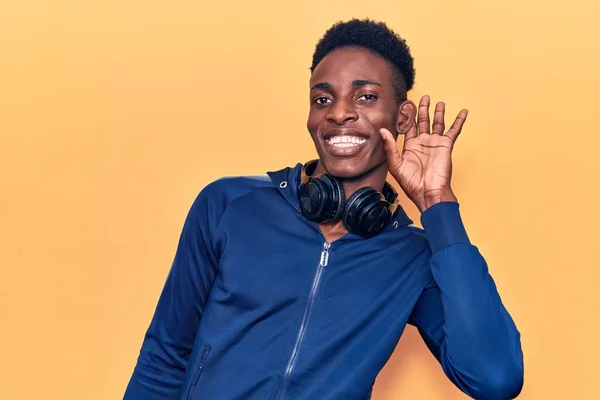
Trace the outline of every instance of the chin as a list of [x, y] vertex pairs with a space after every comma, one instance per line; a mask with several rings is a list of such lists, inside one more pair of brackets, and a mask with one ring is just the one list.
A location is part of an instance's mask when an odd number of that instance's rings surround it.
[[321, 158], [325, 168], [328, 172], [330, 174], [339, 179], [350, 179], [359, 178], [377, 167], [379, 163], [373, 162], [372, 160], [368, 160], [352, 158], [333, 158], [329, 157], [325, 159]]

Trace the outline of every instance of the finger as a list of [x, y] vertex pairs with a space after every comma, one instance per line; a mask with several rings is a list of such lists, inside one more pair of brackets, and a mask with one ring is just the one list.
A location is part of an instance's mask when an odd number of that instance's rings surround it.
[[397, 143], [390, 131], [385, 128], [380, 128], [380, 134], [382, 138], [384, 143], [384, 147], [388, 161], [390, 167], [399, 161], [400, 157], [398, 149]]
[[430, 104], [430, 99], [428, 95], [423, 96], [420, 102], [418, 112], [418, 117], [417, 119], [418, 123], [418, 134], [429, 134], [430, 130], [429, 108]]
[[444, 116], [445, 112], [445, 103], [441, 102], [437, 102], [434, 113], [432, 129], [432, 134], [443, 135], [445, 128]]
[[415, 120], [413, 119], [411, 126], [410, 125], [409, 129], [405, 135], [405, 142], [410, 139], [414, 138], [418, 136], [417, 124]]
[[456, 141], [457, 137], [458, 137], [462, 130], [462, 128], [466, 120], [468, 114], [468, 110], [464, 109], [459, 112], [459, 113], [457, 117], [450, 128], [446, 134], [446, 136], [450, 137], [452, 140], [452, 142]]

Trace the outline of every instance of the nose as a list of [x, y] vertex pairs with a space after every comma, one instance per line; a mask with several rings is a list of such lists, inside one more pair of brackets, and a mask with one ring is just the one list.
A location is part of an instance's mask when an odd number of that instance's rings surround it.
[[350, 102], [342, 100], [338, 100], [333, 103], [330, 107], [326, 116], [327, 120], [338, 125], [343, 125], [348, 122], [352, 121], [356, 121], [358, 119], [358, 115], [352, 104]]

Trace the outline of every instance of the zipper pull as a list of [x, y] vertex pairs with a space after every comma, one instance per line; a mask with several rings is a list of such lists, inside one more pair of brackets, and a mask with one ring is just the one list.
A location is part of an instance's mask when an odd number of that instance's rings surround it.
[[329, 250], [330, 245], [329, 243], [325, 243], [324, 246], [324, 248], [321, 254], [320, 266], [323, 267], [327, 266], [328, 262], [329, 254], [328, 250]]

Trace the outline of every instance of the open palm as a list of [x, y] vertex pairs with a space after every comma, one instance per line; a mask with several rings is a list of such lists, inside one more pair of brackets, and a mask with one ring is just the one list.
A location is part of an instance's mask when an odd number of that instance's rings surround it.
[[429, 112], [430, 100], [428, 96], [424, 96], [420, 101], [417, 119], [406, 133], [402, 153], [398, 151], [397, 144], [392, 135], [387, 129], [382, 129], [381, 133], [384, 140], [389, 170], [407, 196], [423, 211], [430, 203], [450, 199], [455, 199], [450, 185], [452, 170], [451, 153], [455, 142], [461, 131], [467, 116], [467, 110], [461, 110], [456, 119], [445, 134], [444, 116], [445, 112], [445, 104], [441, 102], [436, 105], [432, 126], [430, 122]]

